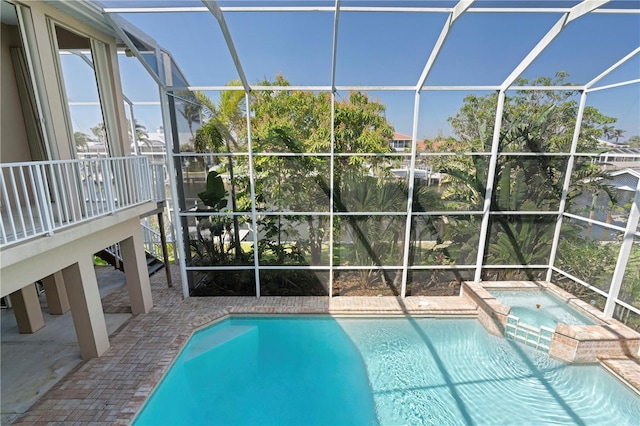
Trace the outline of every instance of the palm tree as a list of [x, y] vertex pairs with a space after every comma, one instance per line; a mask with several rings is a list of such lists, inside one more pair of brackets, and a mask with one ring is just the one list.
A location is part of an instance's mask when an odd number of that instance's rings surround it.
[[183, 108], [176, 108], [187, 122], [192, 138], [194, 138], [193, 125], [195, 123], [200, 123], [201, 119], [201, 106], [199, 100], [194, 92], [188, 91], [181, 91], [177, 93], [176, 102], [181, 102]]
[[[547, 211], [556, 209], [561, 197], [565, 162], [548, 156], [541, 155], [532, 157], [499, 156], [491, 202], [491, 211]], [[489, 223], [490, 241], [484, 246], [484, 256], [495, 264], [545, 264], [549, 254], [548, 245], [552, 237], [552, 229], [543, 216], [524, 217], [516, 214], [494, 215]], [[499, 142], [499, 151], [543, 153], [549, 152], [550, 130], [553, 125], [556, 107], [552, 105], [527, 115], [517, 114], [505, 111]], [[451, 184], [444, 195], [447, 200], [465, 203], [471, 209], [477, 209], [482, 205], [487, 177], [485, 160], [481, 157], [467, 157], [446, 159], [441, 170], [449, 176]], [[574, 175], [567, 199], [568, 203], [589, 188], [593, 192], [603, 189], [610, 197], [614, 196], [605, 184], [604, 173], [600, 167], [591, 163], [575, 162]], [[478, 122], [472, 142], [486, 152], [491, 140], [485, 124]], [[536, 227], [532, 226], [536, 221], [543, 225]]]
[[100, 122], [95, 126], [91, 128], [90, 129], [93, 134], [97, 139], [99, 143], [101, 143], [105, 144], [107, 139], [106, 131], [105, 126], [103, 122]]
[[613, 138], [615, 138], [615, 143], [617, 144], [619, 140], [619, 138], [623, 137], [623, 135], [626, 131], [622, 129], [614, 129], [612, 135]]
[[128, 129], [129, 138], [132, 143], [141, 143], [145, 145], [150, 147], [151, 145], [149, 140], [147, 128], [143, 124], [138, 123], [137, 119], [134, 119], [135, 137], [131, 131], [130, 121], [128, 120]]
[[602, 127], [603, 135], [607, 140], [611, 140], [614, 136], [613, 136], [615, 129], [615, 127], [611, 125], [605, 125]]
[[[242, 116], [242, 103], [244, 99], [244, 92], [238, 91], [223, 92], [218, 106], [202, 92], [195, 92], [195, 97], [206, 121], [196, 132], [194, 140], [194, 145], [196, 152], [219, 152], [224, 145], [227, 154], [231, 154], [231, 144], [237, 149], [238, 145], [236, 136], [239, 132], [238, 123]], [[228, 155], [228, 165], [230, 184], [230, 192], [233, 212], [237, 212], [237, 201], [232, 156]], [[233, 219], [234, 237], [233, 239], [236, 259], [240, 258], [242, 251], [239, 238], [239, 220], [234, 214]], [[233, 81], [228, 85], [234, 85]], [[198, 111], [198, 118], [201, 112]]]
[[[404, 239], [405, 219], [399, 216], [387, 217], [374, 215], [370, 216], [349, 216], [340, 217], [337, 224], [338, 229], [343, 224], [347, 225], [346, 230], [353, 244], [353, 250], [348, 254], [358, 266], [368, 265], [380, 267], [388, 261], [395, 263], [396, 259], [402, 259], [402, 250]], [[407, 197], [407, 185], [384, 176], [378, 177], [368, 176], [362, 168], [360, 171], [351, 171], [343, 173], [340, 185], [333, 194], [337, 212], [344, 212], [389, 211], [394, 212], [406, 209]], [[383, 285], [389, 287], [394, 295], [398, 295], [398, 275], [393, 281], [385, 269], [372, 270], [359, 270], [360, 277], [363, 283], [370, 284], [378, 280], [382, 281]]]
[[77, 149], [86, 149], [88, 143], [92, 140], [90, 136], [85, 133], [79, 131], [75, 131], [77, 132], [74, 132], [74, 137], [75, 145]]

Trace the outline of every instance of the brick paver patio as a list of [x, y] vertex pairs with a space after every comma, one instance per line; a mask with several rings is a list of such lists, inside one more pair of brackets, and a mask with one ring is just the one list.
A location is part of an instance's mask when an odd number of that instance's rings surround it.
[[[133, 317], [110, 341], [111, 347], [100, 359], [92, 359], [82, 363], [48, 392], [13, 424], [129, 424], [195, 329], [230, 314], [366, 314], [446, 316], [477, 316], [477, 306], [463, 297], [411, 297], [403, 299], [392, 297], [265, 297], [258, 299], [250, 297], [182, 298], [180, 278], [177, 266], [172, 266], [174, 288], [167, 288], [165, 273], [158, 273], [151, 278], [154, 306], [150, 313]], [[124, 312], [129, 303], [125, 287], [110, 293], [103, 301], [104, 312]], [[619, 374], [640, 377], [640, 363], [623, 359], [606, 364]]]

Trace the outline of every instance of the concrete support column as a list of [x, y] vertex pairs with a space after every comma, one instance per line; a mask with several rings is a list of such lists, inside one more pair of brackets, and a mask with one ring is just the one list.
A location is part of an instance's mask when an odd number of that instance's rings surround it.
[[31, 284], [15, 292], [10, 295], [14, 313], [19, 331], [22, 335], [32, 333], [44, 327], [45, 324], [35, 284]]
[[144, 247], [140, 225], [136, 224], [136, 229], [132, 232], [132, 236], [120, 242], [120, 247], [124, 265], [126, 285], [131, 304], [132, 312], [135, 315], [149, 312], [153, 306], [152, 297]]
[[108, 334], [93, 263], [91, 255], [86, 254], [76, 263], [63, 269], [62, 272], [70, 304], [72, 316], [81, 353], [83, 359], [99, 357], [109, 348]]
[[70, 306], [65, 286], [62, 271], [57, 272], [48, 276], [42, 280], [48, 307], [49, 314], [54, 315], [62, 315], [70, 310]]

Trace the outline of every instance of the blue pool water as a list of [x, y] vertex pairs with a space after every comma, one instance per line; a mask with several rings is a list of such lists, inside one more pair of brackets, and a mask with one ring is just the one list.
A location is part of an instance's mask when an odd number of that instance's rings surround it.
[[329, 317], [288, 318], [231, 318], [197, 333], [187, 345], [136, 420], [135, 424], [298, 425], [322, 424], [327, 425], [452, 425], [461, 424], [502, 425], [547, 424], [636, 425], [640, 416], [640, 399], [598, 366], [569, 366], [550, 359], [547, 355], [488, 334], [476, 320], [396, 319], [333, 319]]
[[592, 325], [596, 323], [557, 298], [542, 290], [500, 290], [489, 292], [503, 304], [511, 307], [510, 313], [520, 318], [520, 321], [536, 327], [544, 326], [554, 330], [559, 322], [569, 325]]

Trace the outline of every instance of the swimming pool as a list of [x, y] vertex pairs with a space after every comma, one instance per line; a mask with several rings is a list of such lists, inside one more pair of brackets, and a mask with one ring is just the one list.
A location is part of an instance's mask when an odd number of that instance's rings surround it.
[[137, 425], [158, 424], [325, 425], [474, 424], [636, 424], [640, 414], [640, 398], [599, 367], [566, 365], [550, 359], [547, 355], [488, 334], [476, 320], [330, 318], [332, 317], [232, 318], [195, 333], [135, 421]]
[[503, 304], [511, 307], [511, 314], [519, 317], [521, 322], [537, 327], [544, 326], [554, 330], [559, 322], [569, 325], [592, 325], [596, 324], [595, 322], [547, 292], [543, 290], [503, 290], [497, 291], [491, 290], [490, 293]]

